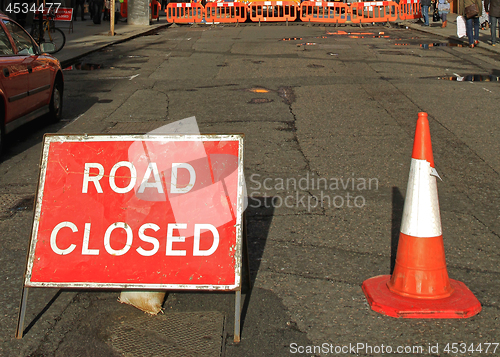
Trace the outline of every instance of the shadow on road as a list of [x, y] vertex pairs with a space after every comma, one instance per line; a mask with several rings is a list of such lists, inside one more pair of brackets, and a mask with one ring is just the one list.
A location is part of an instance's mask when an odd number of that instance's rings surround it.
[[392, 275], [394, 269], [399, 239], [402, 218], [403, 212], [404, 202], [404, 198], [401, 193], [398, 187], [392, 187], [392, 216], [391, 223], [392, 221], [391, 232], [391, 253], [390, 274]]
[[35, 317], [30, 323], [24, 330], [22, 336], [26, 335], [30, 330], [40, 319], [58, 298], [61, 295], [62, 291], [60, 288], [55, 295], [52, 298], [46, 305]]
[[[248, 252], [243, 249], [243, 292], [245, 295], [241, 315], [241, 333], [243, 333], [245, 318], [247, 314], [253, 288], [263, 255], [274, 212], [273, 197], [254, 197], [249, 199], [249, 204], [245, 212], [246, 216], [246, 231], [247, 233], [246, 240]], [[245, 264], [245, 260], [248, 256], [248, 264]], [[245, 281], [251, 279], [250, 285]], [[244, 272], [249, 267], [250, 272]]]

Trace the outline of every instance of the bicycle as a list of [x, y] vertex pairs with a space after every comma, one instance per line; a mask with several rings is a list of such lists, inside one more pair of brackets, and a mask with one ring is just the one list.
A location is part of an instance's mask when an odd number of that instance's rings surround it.
[[[55, 15], [54, 11], [49, 11], [47, 14], [47, 18], [43, 20], [42, 29], [42, 33], [40, 37], [40, 29], [38, 21], [34, 22], [30, 34], [40, 46], [41, 43], [48, 42], [52, 43], [56, 48], [52, 51], [48, 51], [48, 53], [52, 54], [56, 53], [62, 49], [65, 45], [66, 39], [64, 32], [60, 29], [55, 26]], [[46, 40], [46, 34], [49, 37]], [[38, 16], [41, 16], [40, 12]]]

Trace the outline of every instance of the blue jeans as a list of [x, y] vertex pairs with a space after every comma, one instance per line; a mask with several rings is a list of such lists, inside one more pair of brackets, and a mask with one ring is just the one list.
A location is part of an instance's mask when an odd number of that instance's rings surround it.
[[[466, 20], [466, 32], [468, 37], [469, 43], [469, 45], [471, 45], [476, 41], [479, 39], [479, 17], [474, 17]], [[474, 28], [474, 33], [473, 31]]]
[[425, 5], [421, 7], [422, 9], [422, 13], [424, 20], [424, 24], [427, 26], [429, 26], [429, 6], [425, 6]]
[[[500, 19], [497, 17], [490, 16], [491, 34], [491, 38], [492, 44], [495, 44], [497, 40], [496, 37], [496, 33], [497, 21]], [[500, 27], [499, 29], [499, 38], [500, 36]]]
[[443, 12], [442, 11], [438, 11], [439, 14], [442, 20], [442, 22], [448, 21], [447, 20], [447, 16], [448, 12], [447, 11]]

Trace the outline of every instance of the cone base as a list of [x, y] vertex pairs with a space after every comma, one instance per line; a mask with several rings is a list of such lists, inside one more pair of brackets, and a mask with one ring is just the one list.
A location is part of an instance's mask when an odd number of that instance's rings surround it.
[[382, 275], [374, 277], [363, 282], [362, 288], [365, 295], [372, 310], [388, 316], [400, 318], [468, 318], [478, 314], [481, 310], [481, 304], [470, 290], [466, 287], [464, 283], [451, 279], [450, 280], [451, 285], [454, 289], [453, 294], [446, 298], [431, 300], [427, 299], [423, 300], [419, 299], [404, 297], [393, 293], [388, 289], [387, 284], [392, 275]]

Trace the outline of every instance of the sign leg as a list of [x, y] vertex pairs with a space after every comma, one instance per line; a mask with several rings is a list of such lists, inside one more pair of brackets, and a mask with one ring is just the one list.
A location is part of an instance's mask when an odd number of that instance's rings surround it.
[[235, 313], [234, 334], [234, 342], [239, 344], [240, 340], [240, 330], [241, 320], [240, 322], [241, 314], [241, 290], [237, 290], [235, 296]]
[[24, 322], [26, 309], [26, 305], [28, 293], [28, 288], [27, 288], [23, 285], [22, 295], [20, 309], [19, 313], [18, 320], [16, 335], [16, 339], [22, 339], [23, 335], [24, 326]]
[[242, 251], [243, 256], [242, 259], [244, 260], [243, 267], [246, 271], [247, 278], [248, 282], [248, 288], [251, 289], [252, 287], [249, 258], [248, 248], [247, 229], [247, 224], [246, 213], [244, 213], [243, 218], [243, 253]]

